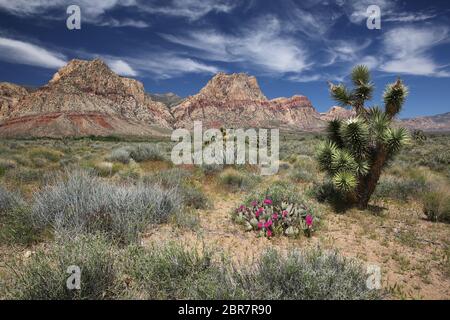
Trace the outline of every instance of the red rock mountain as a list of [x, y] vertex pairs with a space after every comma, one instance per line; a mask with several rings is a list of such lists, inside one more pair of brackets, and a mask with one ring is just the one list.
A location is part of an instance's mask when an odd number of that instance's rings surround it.
[[159, 130], [151, 127], [172, 128], [173, 118], [167, 107], [162, 103], [153, 101], [145, 92], [142, 83], [133, 79], [121, 77], [111, 71], [103, 61], [97, 59], [92, 61], [72, 60], [55, 74], [48, 84], [34, 92], [20, 97], [16, 103], [12, 103], [8, 108], [7, 118], [0, 125], [0, 136], [54, 137], [96, 135], [100, 136], [111, 135], [147, 135], [158, 134]]
[[[110, 70], [106, 64], [98, 59], [92, 61], [72, 60], [55, 74], [48, 84], [34, 91], [10, 83], [0, 83], [0, 137], [56, 137], [97, 135], [144, 136], [170, 134], [170, 128], [182, 127], [191, 129], [195, 120], [203, 121], [204, 127], [224, 127], [233, 128], [260, 127], [310, 131], [323, 130], [327, 121], [337, 118], [344, 119], [352, 116], [355, 112], [339, 107], [332, 107], [327, 113], [318, 113], [307, 97], [298, 95], [288, 98], [267, 99], [261, 91], [256, 78], [243, 73], [231, 74], [220, 73], [214, 76], [198, 94], [182, 99], [173, 94], [150, 95], [145, 93], [143, 84], [136, 80], [119, 76]], [[426, 117], [398, 121], [403, 125], [411, 129], [420, 129], [428, 131], [450, 130], [450, 117], [448, 113], [440, 116]]]
[[192, 128], [193, 121], [202, 120], [205, 127], [265, 127], [270, 128], [274, 127], [287, 129], [314, 130], [323, 126], [323, 122], [320, 118], [320, 114], [315, 110], [308, 98], [301, 96], [294, 96], [290, 98], [277, 98], [269, 101], [261, 91], [255, 77], [242, 73], [229, 75], [222, 73], [217, 73], [198, 94], [189, 97], [172, 109], [176, 127]]

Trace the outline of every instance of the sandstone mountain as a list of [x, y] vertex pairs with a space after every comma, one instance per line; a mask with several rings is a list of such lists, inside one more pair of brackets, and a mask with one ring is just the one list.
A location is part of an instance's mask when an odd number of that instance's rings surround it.
[[323, 121], [308, 99], [303, 96], [294, 96], [290, 98], [277, 98], [269, 101], [261, 91], [255, 77], [242, 73], [228, 75], [224, 73], [217, 73], [198, 94], [189, 97], [172, 109], [175, 120], [175, 127], [191, 128], [195, 120], [203, 121], [204, 127], [260, 127], [305, 130], [316, 130], [323, 126]]
[[164, 104], [168, 107], [170, 108], [180, 103], [184, 100], [183, 98], [171, 92], [169, 93], [157, 94], [159, 93], [153, 94], [149, 93], [149, 97], [150, 96], [152, 100], [163, 103]]
[[154, 101], [145, 93], [143, 84], [136, 80], [119, 76], [110, 70], [103, 61], [97, 59], [92, 61], [72, 60], [55, 74], [48, 84], [29, 94], [23, 96], [17, 101], [9, 106], [7, 116], [0, 124], [0, 136], [55, 137], [65, 136], [108, 135], [145, 135], [158, 134], [159, 130], [155, 130], [152, 126], [172, 128], [173, 118], [169, 110], [164, 104]]
[[417, 129], [425, 131], [450, 131], [450, 112], [446, 113], [432, 116], [427, 116], [419, 117], [408, 119], [404, 119], [400, 121], [401, 125], [407, 128], [412, 130]]

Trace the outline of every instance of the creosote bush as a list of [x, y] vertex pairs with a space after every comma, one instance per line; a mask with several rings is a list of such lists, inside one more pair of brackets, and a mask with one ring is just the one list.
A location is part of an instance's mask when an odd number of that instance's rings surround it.
[[35, 194], [32, 209], [32, 216], [34, 224], [38, 227], [50, 226], [60, 233], [94, 233], [98, 231], [106, 232], [121, 242], [130, 242], [137, 241], [139, 234], [149, 224], [166, 222], [170, 216], [180, 209], [182, 199], [176, 188], [164, 189], [156, 185], [148, 185], [143, 183], [118, 185], [107, 182], [84, 171], [76, 171], [67, 174], [67, 178], [61, 177], [52, 185], [47, 186], [41, 191]]

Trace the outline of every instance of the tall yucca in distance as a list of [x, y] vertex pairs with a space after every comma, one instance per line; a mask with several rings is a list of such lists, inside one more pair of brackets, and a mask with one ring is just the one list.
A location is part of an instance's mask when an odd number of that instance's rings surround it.
[[408, 92], [407, 88], [400, 79], [393, 83], [386, 86], [384, 93], [384, 110], [378, 107], [365, 108], [365, 103], [372, 98], [374, 86], [370, 79], [370, 71], [366, 66], [360, 65], [353, 68], [351, 77], [354, 88], [350, 90], [343, 84], [335, 85], [330, 83], [330, 91], [332, 98], [342, 106], [349, 106], [355, 111], [356, 116], [347, 120], [340, 120], [336, 119], [329, 122], [327, 130], [329, 139], [318, 147], [317, 158], [320, 169], [327, 172], [337, 190], [344, 194], [349, 202], [363, 209], [367, 207], [369, 200], [375, 189], [383, 169], [386, 165], [408, 140], [409, 135], [407, 130], [403, 128], [395, 128], [391, 127], [393, 118], [400, 112]]

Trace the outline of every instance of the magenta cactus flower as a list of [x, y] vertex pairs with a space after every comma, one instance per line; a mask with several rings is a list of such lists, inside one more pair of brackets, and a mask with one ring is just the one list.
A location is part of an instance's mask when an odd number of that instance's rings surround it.
[[269, 237], [269, 239], [272, 235], [272, 231], [271, 230], [267, 230], [267, 237]]
[[256, 201], [252, 201], [251, 204], [254, 208], [255, 207], [258, 205], [258, 202]]
[[277, 215], [279, 214], [275, 213], [272, 215], [272, 219], [277, 220], [279, 216]]
[[282, 217], [284, 218], [287, 217], [288, 213], [288, 211], [284, 210], [282, 213]]
[[313, 216], [311, 215], [307, 215], [305, 219], [306, 224], [308, 227], [308, 228], [312, 227], [313, 221]]
[[257, 226], [258, 226], [258, 229], [262, 229], [263, 227], [263, 222], [259, 222]]
[[266, 205], [271, 205], [273, 203], [272, 200], [268, 199], [265, 199], [263, 203]]

